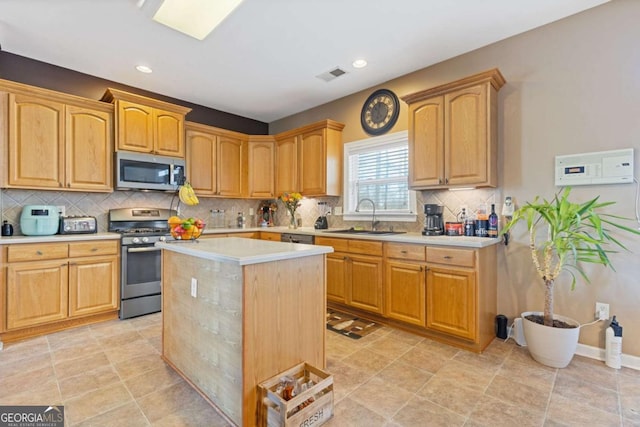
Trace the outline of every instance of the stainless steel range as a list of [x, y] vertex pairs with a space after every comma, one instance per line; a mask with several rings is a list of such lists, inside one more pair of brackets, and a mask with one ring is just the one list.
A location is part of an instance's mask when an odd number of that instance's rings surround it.
[[121, 233], [121, 303], [119, 315], [120, 319], [125, 319], [151, 313], [161, 311], [161, 250], [154, 246], [155, 242], [173, 240], [170, 234], [167, 219], [177, 212], [173, 210], [156, 208], [123, 208], [109, 210], [109, 231]]

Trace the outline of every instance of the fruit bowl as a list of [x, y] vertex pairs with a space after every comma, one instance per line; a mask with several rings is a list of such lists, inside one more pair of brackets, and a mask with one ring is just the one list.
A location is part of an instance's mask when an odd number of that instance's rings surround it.
[[171, 217], [168, 221], [170, 228], [170, 232], [172, 237], [177, 240], [194, 240], [200, 237], [206, 225], [202, 220], [194, 218], [183, 219], [178, 217]]

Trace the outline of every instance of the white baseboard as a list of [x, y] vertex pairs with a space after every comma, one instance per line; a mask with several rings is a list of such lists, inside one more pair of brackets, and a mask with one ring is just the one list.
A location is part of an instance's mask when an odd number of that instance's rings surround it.
[[[601, 348], [597, 347], [590, 346], [578, 343], [577, 348], [575, 354], [586, 357], [602, 361], [606, 360], [605, 359], [605, 350]], [[622, 354], [621, 361], [621, 365], [625, 367], [637, 370], [640, 370], [640, 357], [624, 354]]]

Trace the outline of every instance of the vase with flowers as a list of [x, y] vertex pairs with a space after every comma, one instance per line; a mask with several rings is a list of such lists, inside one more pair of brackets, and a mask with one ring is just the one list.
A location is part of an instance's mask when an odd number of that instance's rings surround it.
[[301, 205], [300, 201], [302, 198], [302, 194], [295, 192], [284, 192], [280, 197], [280, 199], [283, 203], [290, 215], [289, 220], [289, 229], [297, 229], [297, 224], [295, 214], [297, 208]]

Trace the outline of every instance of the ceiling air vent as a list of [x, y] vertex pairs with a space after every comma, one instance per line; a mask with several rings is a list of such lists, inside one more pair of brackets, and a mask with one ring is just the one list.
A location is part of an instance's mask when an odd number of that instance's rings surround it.
[[347, 73], [345, 71], [338, 67], [336, 67], [336, 68], [330, 71], [321, 74], [317, 76], [316, 77], [327, 82], [329, 82]]

